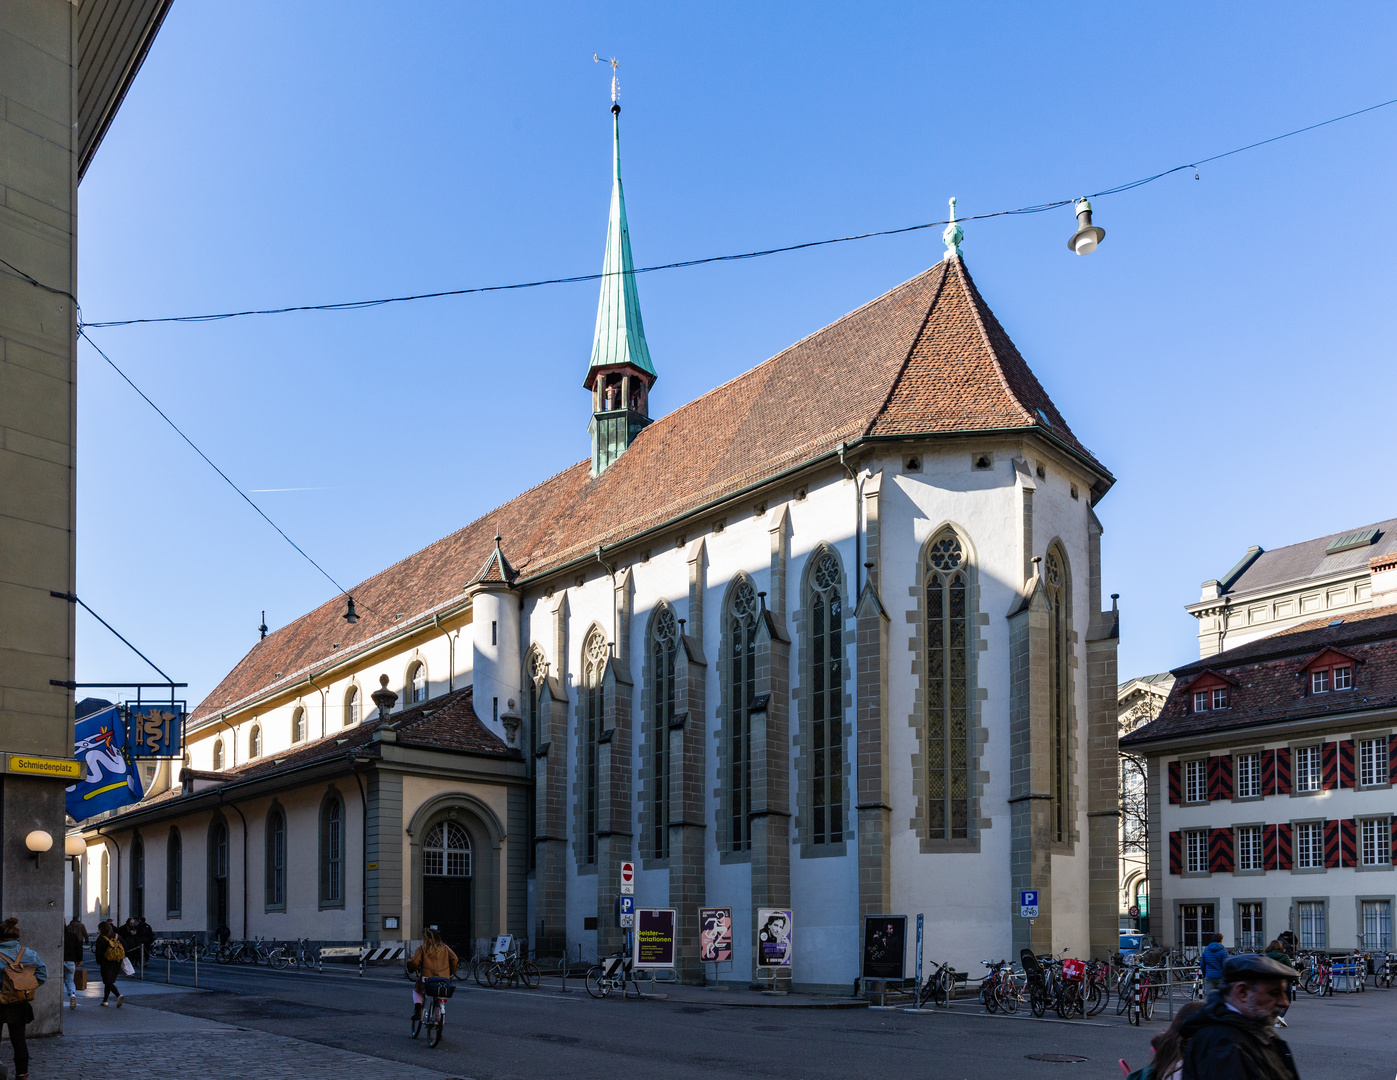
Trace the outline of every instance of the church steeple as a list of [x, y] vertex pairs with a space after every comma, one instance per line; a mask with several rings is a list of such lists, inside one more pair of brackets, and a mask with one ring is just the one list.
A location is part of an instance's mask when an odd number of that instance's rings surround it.
[[605, 256], [591, 359], [584, 384], [593, 395], [593, 417], [590, 425], [593, 475], [600, 475], [629, 445], [648, 423], [648, 392], [657, 377], [649, 355], [636, 286], [620, 169], [618, 84], [613, 60], [612, 94], [613, 138], [613, 184]]

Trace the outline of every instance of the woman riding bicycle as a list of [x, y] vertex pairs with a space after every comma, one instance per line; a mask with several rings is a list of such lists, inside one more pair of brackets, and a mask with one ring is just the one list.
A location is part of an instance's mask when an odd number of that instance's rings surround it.
[[424, 1003], [425, 980], [432, 978], [450, 978], [454, 976], [459, 963], [457, 956], [441, 939], [436, 929], [427, 926], [423, 931], [422, 942], [407, 964], [407, 971], [418, 975], [413, 992], [414, 1003], [413, 1022], [420, 1019]]

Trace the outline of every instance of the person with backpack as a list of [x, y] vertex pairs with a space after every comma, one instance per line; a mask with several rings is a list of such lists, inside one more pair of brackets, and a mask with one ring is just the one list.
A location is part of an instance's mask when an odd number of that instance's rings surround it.
[[442, 941], [438, 931], [432, 927], [424, 927], [422, 942], [407, 963], [407, 971], [418, 976], [413, 993], [414, 1004], [412, 1018], [415, 1024], [421, 1016], [425, 1001], [426, 980], [434, 978], [450, 979], [455, 975], [459, 961], [454, 951]]
[[0, 1021], [7, 1029], [14, 1056], [16, 1080], [27, 1080], [29, 1060], [25, 1031], [26, 1025], [34, 1019], [32, 1003], [36, 990], [47, 978], [46, 967], [35, 951], [21, 945], [18, 918], [10, 917], [0, 924]]
[[1212, 933], [1200, 957], [1200, 966], [1205, 990], [1210, 992], [1222, 989], [1223, 982], [1222, 977], [1224, 965], [1230, 955], [1223, 943], [1223, 933]]
[[104, 920], [99, 926], [99, 935], [94, 945], [94, 950], [103, 983], [103, 997], [100, 1004], [106, 1007], [110, 997], [115, 995], [117, 1008], [123, 1007], [124, 999], [116, 985], [116, 980], [122, 969], [122, 963], [126, 958], [126, 951], [119, 939], [116, 929], [109, 920]]
[[70, 1009], [77, 1009], [76, 989], [76, 968], [83, 960], [83, 951], [89, 936], [84, 924], [76, 917], [64, 928], [64, 959], [63, 974], [65, 995], [69, 997]]

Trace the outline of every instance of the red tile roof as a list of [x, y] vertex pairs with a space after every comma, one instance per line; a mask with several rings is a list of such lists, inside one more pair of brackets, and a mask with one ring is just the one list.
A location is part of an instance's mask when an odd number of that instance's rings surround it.
[[[1397, 605], [1317, 619], [1174, 670], [1177, 680], [1157, 719], [1120, 738], [1121, 745], [1127, 747], [1157, 740], [1227, 731], [1292, 720], [1390, 708], [1397, 704]], [[1353, 689], [1315, 694], [1307, 693], [1308, 683], [1297, 671], [1305, 662], [1328, 649], [1338, 649], [1356, 660]], [[1237, 680], [1229, 695], [1230, 706], [1224, 710], [1191, 712], [1190, 678], [1207, 670]]]
[[943, 261], [752, 369], [647, 426], [619, 459], [597, 478], [584, 460], [524, 493], [473, 523], [373, 576], [351, 590], [363, 615], [355, 627], [343, 623], [344, 600], [337, 598], [260, 640], [192, 715], [196, 723], [250, 698], [303, 680], [307, 672], [421, 621], [459, 601], [474, 569], [492, 558], [496, 531], [525, 580], [630, 538], [824, 456], [860, 439], [1032, 429], [1065, 447], [1096, 473], [1103, 492], [1114, 480], [1076, 438], [978, 292], [961, 260]]

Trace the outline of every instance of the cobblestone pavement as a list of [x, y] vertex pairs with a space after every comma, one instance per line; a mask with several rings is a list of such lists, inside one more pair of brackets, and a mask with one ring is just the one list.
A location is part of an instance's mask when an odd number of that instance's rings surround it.
[[[331, 1080], [452, 1080], [456, 1075], [259, 1030], [251, 1030], [198, 1017], [141, 1006], [140, 1001], [156, 988], [131, 987], [122, 1009], [97, 1007], [100, 995], [90, 991], [80, 996], [80, 1009], [63, 1012], [65, 1035], [30, 1040], [31, 1070], [35, 1077], [60, 1077], [67, 1080], [167, 1080], [174, 1075], [189, 1080]], [[0, 1057], [7, 1068], [13, 1068], [8, 1048]]]

